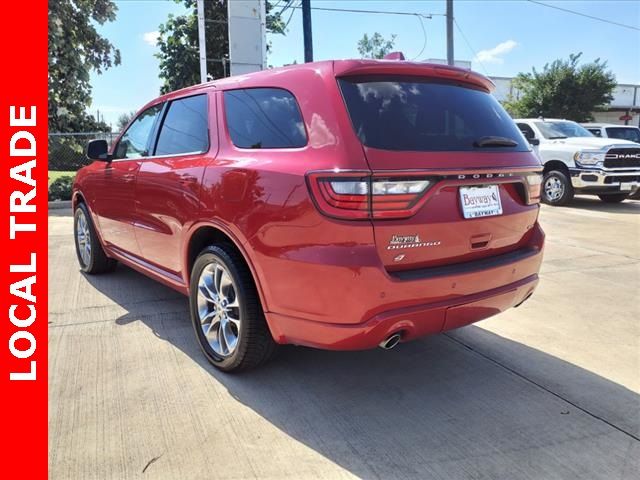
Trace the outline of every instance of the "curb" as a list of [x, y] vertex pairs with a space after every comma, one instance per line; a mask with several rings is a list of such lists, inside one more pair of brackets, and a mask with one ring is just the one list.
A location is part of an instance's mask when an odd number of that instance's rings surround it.
[[72, 207], [72, 201], [61, 201], [57, 200], [55, 201], [49, 201], [48, 204], [48, 209], [51, 210], [70, 208]]

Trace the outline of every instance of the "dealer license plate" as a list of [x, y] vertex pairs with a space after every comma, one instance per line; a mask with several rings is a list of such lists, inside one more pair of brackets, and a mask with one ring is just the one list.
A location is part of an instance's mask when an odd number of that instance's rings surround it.
[[460, 187], [459, 192], [463, 215], [465, 219], [499, 215], [502, 215], [502, 207], [500, 198], [499, 185], [482, 186]]

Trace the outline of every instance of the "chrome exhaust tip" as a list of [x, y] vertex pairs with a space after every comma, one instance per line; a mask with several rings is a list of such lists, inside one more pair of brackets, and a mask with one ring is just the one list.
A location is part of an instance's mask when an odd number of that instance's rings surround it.
[[400, 333], [396, 333], [391, 335], [381, 342], [379, 343], [379, 347], [385, 350], [389, 350], [395, 347], [400, 342], [401, 338], [401, 334]]
[[533, 294], [533, 292], [530, 292], [522, 301], [515, 305], [514, 306], [513, 308], [517, 308], [526, 302]]

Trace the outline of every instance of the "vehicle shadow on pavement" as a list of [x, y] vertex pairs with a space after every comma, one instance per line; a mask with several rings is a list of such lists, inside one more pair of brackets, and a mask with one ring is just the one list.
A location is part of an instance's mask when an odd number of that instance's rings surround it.
[[[85, 276], [88, 282], [129, 312], [115, 320], [121, 326], [142, 321], [157, 338], [181, 350], [211, 377], [211, 381], [223, 385], [233, 398], [291, 437], [359, 478], [629, 478], [637, 469], [640, 456], [640, 396], [626, 388], [555, 357], [473, 326], [405, 344], [390, 351], [332, 352], [299, 347], [284, 347], [274, 361], [253, 371], [233, 375], [221, 373], [206, 362], [197, 345], [189, 319], [187, 298], [121, 265], [111, 276]], [[299, 462], [297, 479], [313, 476], [314, 466]], [[295, 460], [270, 445], [262, 446], [285, 464]], [[238, 431], [235, 439], [219, 439], [220, 442], [256, 440], [249, 432]], [[193, 448], [203, 441], [194, 431]]]
[[640, 201], [636, 200], [626, 200], [621, 203], [605, 203], [598, 198], [593, 196], [577, 196], [567, 205], [563, 208], [569, 208], [581, 210], [597, 211], [615, 214], [640, 214]]

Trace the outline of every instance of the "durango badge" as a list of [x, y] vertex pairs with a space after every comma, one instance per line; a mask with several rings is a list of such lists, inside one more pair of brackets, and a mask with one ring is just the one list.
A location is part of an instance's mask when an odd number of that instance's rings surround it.
[[394, 235], [392, 236], [386, 250], [391, 250], [411, 248], [437, 246], [442, 243], [439, 241], [422, 241], [417, 233], [416, 235]]

